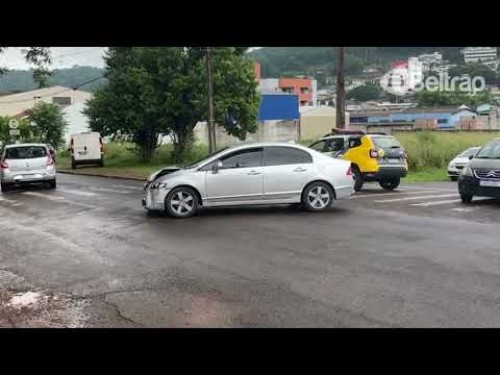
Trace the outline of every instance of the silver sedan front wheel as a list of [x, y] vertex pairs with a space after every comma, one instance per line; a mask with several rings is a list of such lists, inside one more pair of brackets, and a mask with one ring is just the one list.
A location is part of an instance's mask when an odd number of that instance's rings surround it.
[[324, 182], [318, 181], [319, 182], [314, 182], [305, 188], [302, 197], [302, 203], [305, 208], [310, 211], [321, 211], [325, 210], [331, 206], [333, 202], [334, 197], [334, 193], [330, 186]]
[[198, 204], [199, 204], [197, 195], [194, 190], [188, 187], [178, 187], [180, 188], [173, 189], [167, 196], [165, 200], [165, 206], [167, 213], [171, 216], [178, 218], [185, 218], [194, 215], [198, 208]]

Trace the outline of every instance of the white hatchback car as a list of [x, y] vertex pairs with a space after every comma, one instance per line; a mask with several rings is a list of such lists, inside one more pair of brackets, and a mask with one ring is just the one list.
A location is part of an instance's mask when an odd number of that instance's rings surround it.
[[56, 172], [55, 163], [47, 144], [14, 144], [5, 146], [0, 161], [0, 176], [1, 188], [3, 192], [10, 190], [14, 185], [43, 182], [48, 183], [51, 188], [56, 188]]
[[333, 158], [303, 146], [287, 143], [276, 142], [239, 145], [219, 151], [196, 163], [183, 168], [176, 167], [166, 168], [151, 175], [144, 187], [142, 204], [149, 211], [165, 211], [173, 217], [182, 218], [192, 216], [200, 206], [207, 207], [237, 205], [257, 205], [302, 203], [305, 208], [311, 211], [322, 211], [328, 209], [335, 199], [349, 198], [353, 194], [354, 181], [350, 162]]
[[481, 147], [473, 147], [464, 151], [457, 156], [449, 163], [448, 168], [448, 175], [452, 181], [456, 181], [460, 175], [463, 169], [469, 162], [471, 156], [475, 156], [477, 154]]

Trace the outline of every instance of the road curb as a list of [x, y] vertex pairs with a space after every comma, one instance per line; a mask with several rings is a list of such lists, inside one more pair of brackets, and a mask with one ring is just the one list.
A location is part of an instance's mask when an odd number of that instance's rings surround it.
[[128, 176], [116, 175], [109, 174], [89, 173], [85, 173], [70, 171], [62, 170], [58, 170], [57, 173], [73, 175], [88, 176], [99, 177], [110, 178], [128, 180], [143, 181], [147, 181], [147, 178], [143, 177]]

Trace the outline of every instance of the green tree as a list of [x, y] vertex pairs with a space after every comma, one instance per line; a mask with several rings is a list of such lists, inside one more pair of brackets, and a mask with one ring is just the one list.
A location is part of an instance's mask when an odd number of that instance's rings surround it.
[[347, 99], [363, 102], [365, 101], [376, 100], [380, 98], [382, 91], [379, 85], [373, 84], [368, 84], [356, 87], [351, 90], [347, 93]]
[[[9, 123], [12, 117], [4, 116], [0, 116], [0, 145], [4, 145], [12, 142], [15, 140], [13, 136], [10, 135], [10, 128]], [[19, 139], [24, 142], [31, 142], [37, 140], [32, 131], [31, 132], [31, 127], [29, 123], [26, 119], [18, 119], [20, 135]]]
[[63, 138], [67, 124], [67, 123], [61, 110], [56, 104], [51, 103], [39, 102], [28, 113], [28, 120], [30, 123], [34, 122], [34, 137], [37, 137], [41, 142], [50, 144], [56, 149], [64, 143]]
[[10, 118], [7, 116], [0, 116], [0, 145], [4, 145], [10, 142], [9, 128], [9, 124]]
[[449, 69], [449, 73], [450, 77], [468, 75], [472, 78], [475, 77], [480, 77], [484, 78], [487, 84], [496, 84], [498, 81], [497, 77], [496, 72], [487, 66], [479, 63], [475, 63], [471, 64], [462, 65], [455, 67]]
[[[52, 75], [52, 71], [47, 67], [52, 63], [50, 49], [45, 47], [31, 47], [26, 49], [22, 49], [21, 52], [25, 58], [26, 62], [33, 64], [37, 67], [33, 73], [33, 79], [37, 84], [39, 88], [46, 87], [48, 79]], [[0, 67], [0, 75], [1, 75], [7, 72], [7, 69]], [[0, 54], [6, 50], [6, 47], [0, 47]]]
[[[89, 126], [104, 135], [118, 135], [135, 142], [143, 160], [148, 161], [152, 156], [161, 134], [167, 134], [171, 136], [174, 146], [174, 157], [180, 161], [193, 142], [195, 123], [208, 119], [205, 50], [198, 48], [168, 47], [151, 48], [147, 47], [127, 47], [125, 48], [110, 48], [105, 59], [107, 65], [105, 75], [109, 82], [107, 86], [96, 91], [84, 113], [89, 117]], [[227, 133], [244, 140], [247, 133], [256, 131], [256, 119], [259, 100], [256, 90], [256, 84], [252, 64], [243, 54], [242, 50], [226, 47], [213, 50], [214, 95], [216, 122], [224, 127]]]

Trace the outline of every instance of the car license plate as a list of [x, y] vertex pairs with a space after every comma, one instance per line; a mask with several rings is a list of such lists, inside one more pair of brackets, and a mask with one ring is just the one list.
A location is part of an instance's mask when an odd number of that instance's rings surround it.
[[491, 187], [500, 187], [500, 181], [482, 180], [480, 182], [480, 186]]
[[392, 164], [395, 164], [400, 163], [400, 159], [388, 159], [388, 162]]

